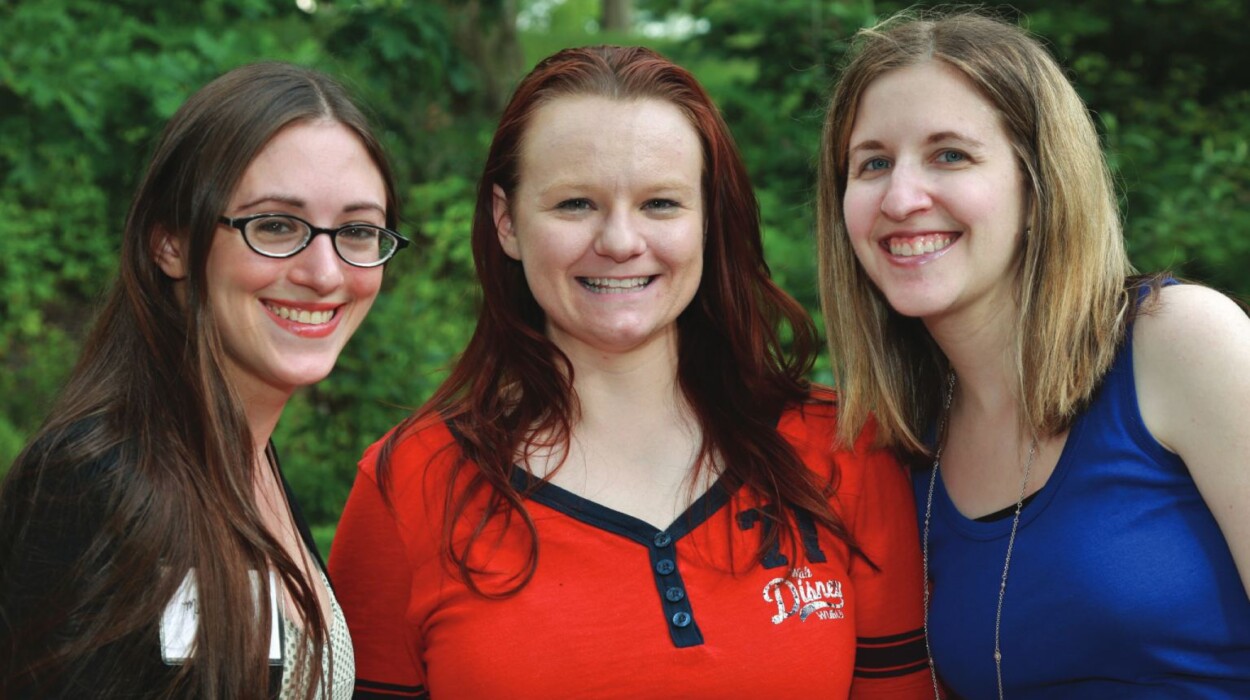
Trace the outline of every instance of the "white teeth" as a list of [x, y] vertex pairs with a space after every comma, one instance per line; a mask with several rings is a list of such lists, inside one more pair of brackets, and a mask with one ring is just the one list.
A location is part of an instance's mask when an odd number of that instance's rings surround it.
[[892, 255], [903, 257], [911, 257], [939, 251], [947, 247], [954, 241], [955, 237], [948, 234], [931, 234], [906, 239], [896, 238], [888, 240], [889, 251]]
[[285, 320], [292, 320], [302, 324], [317, 325], [326, 323], [333, 318], [335, 314], [335, 310], [314, 311], [295, 309], [279, 306], [272, 304], [266, 304], [267, 308], [276, 315]]
[[634, 277], [632, 278], [579, 278], [580, 282], [590, 290], [601, 293], [619, 293], [638, 290], [648, 285], [652, 277]]

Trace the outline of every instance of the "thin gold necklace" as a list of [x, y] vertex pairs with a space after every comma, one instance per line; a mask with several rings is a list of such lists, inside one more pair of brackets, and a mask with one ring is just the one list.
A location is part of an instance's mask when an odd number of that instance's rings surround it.
[[[941, 697], [929, 639], [929, 619], [930, 601], [929, 578], [929, 538], [932, 504], [944, 441], [944, 433], [947, 425], [956, 379], [953, 369], [948, 375], [947, 387], [937, 434], [937, 442], [927, 495], [922, 542], [924, 593], [924, 616], [923, 623], [931, 677], [936, 699]], [[1037, 452], [1038, 440], [1035, 434], [1030, 445], [1010, 532], [997, 600], [994, 637], [994, 659], [999, 700], [1004, 700], [1000, 639], [1002, 612], [1010, 564], [1031, 469]]]

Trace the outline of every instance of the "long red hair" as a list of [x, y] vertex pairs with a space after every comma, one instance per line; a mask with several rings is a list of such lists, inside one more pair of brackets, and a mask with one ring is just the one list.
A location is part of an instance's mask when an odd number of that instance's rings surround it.
[[[845, 541], [847, 532], [827, 503], [828, 484], [819, 484], [775, 427], [784, 408], [807, 400], [809, 389], [805, 376], [815, 358], [817, 333], [805, 309], [773, 283], [763, 256], [758, 206], [744, 165], [728, 129], [711, 99], [690, 73], [647, 48], [600, 46], [563, 50], [543, 60], [521, 82], [501, 116], [478, 187], [471, 245], [483, 297], [474, 334], [445, 382], [421, 408], [394, 431], [379, 453], [377, 476], [385, 494], [389, 485], [390, 454], [410, 431], [444, 419], [453, 423], [464, 456], [456, 460], [442, 537], [445, 550], [467, 584], [485, 595], [510, 595], [530, 579], [537, 563], [537, 534], [524, 505], [525, 495], [510, 483], [514, 456], [533, 434], [555, 436], [553, 442], [566, 446], [577, 411], [571, 362], [545, 335], [545, 315], [528, 288], [520, 263], [503, 253], [492, 214], [492, 191], [497, 184], [511, 197], [517, 188], [521, 145], [532, 114], [541, 106], [561, 97], [590, 95], [619, 100], [660, 99], [680, 108], [699, 135], [703, 152], [702, 188], [706, 221], [703, 275], [694, 299], [679, 317], [678, 383], [703, 433], [699, 469], [714, 455], [722, 470], [722, 485], [732, 490], [744, 484], [773, 501], [805, 512]], [[490, 518], [519, 516], [532, 536], [528, 564], [509, 589], [489, 594], [476, 586], [468, 555]], [[488, 506], [468, 539], [453, 539], [453, 528], [482, 490], [488, 491]], [[759, 553], [782, 537], [794, 544], [792, 527], [779, 517]]]

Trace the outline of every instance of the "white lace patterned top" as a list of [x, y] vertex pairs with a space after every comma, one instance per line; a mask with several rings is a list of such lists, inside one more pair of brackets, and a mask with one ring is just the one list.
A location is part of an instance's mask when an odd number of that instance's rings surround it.
[[[321, 573], [322, 580], [327, 589], [331, 611], [328, 634], [328, 649], [323, 649], [323, 663], [316, 681], [319, 685], [319, 690], [315, 697], [324, 700], [350, 700], [353, 690], [355, 672], [353, 648], [344, 616], [325, 575]], [[279, 700], [298, 700], [303, 698], [306, 685], [295, 677], [293, 666], [301, 643], [305, 640], [302, 629], [283, 615], [284, 639], [283, 657], [284, 661], [282, 688], [279, 696]]]

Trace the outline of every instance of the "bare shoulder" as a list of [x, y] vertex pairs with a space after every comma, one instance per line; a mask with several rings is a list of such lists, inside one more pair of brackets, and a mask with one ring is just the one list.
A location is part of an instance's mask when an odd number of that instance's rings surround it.
[[1147, 301], [1137, 322], [1141, 329], [1155, 329], [1185, 332], [1201, 330], [1202, 325], [1211, 324], [1218, 326], [1244, 324], [1250, 320], [1240, 306], [1225, 294], [1205, 286], [1190, 284], [1163, 286], [1154, 297]]
[[1175, 285], [1161, 289], [1157, 298], [1149, 301], [1135, 322], [1133, 356], [1140, 409], [1147, 426], [1164, 445], [1176, 451], [1176, 438], [1185, 431], [1183, 424], [1213, 410], [1232, 410], [1250, 398], [1250, 318], [1232, 299], [1212, 289], [1196, 285]]
[[1134, 359], [1139, 377], [1149, 377], [1157, 373], [1168, 375], [1203, 369], [1222, 356], [1235, 362], [1249, 360], [1250, 318], [1232, 299], [1212, 289], [1196, 285], [1174, 285], [1160, 290], [1157, 298], [1149, 301], [1135, 322], [1134, 339]]
[[1181, 457], [1229, 546], [1245, 590], [1250, 592], [1250, 422], [1244, 418], [1250, 411], [1250, 318], [1230, 299], [1210, 289], [1194, 286], [1176, 286], [1163, 289], [1157, 304], [1137, 320], [1134, 336], [1135, 381], [1142, 418], [1158, 442]]

